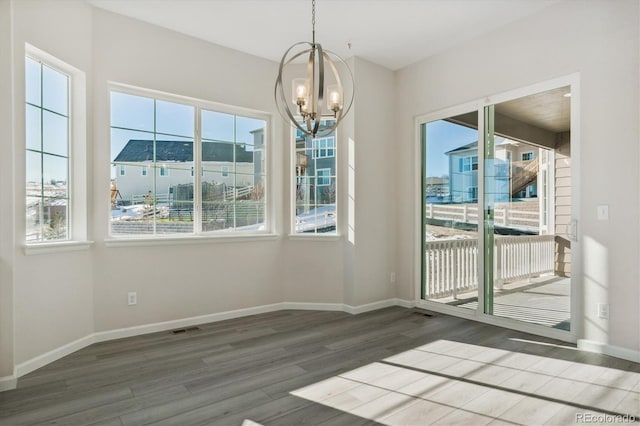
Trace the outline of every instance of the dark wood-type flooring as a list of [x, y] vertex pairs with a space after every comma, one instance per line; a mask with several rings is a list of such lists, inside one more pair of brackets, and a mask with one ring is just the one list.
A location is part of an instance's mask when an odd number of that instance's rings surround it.
[[357, 315], [336, 312], [288, 310], [207, 324], [180, 333], [162, 332], [91, 345], [19, 379], [16, 390], [0, 393], [0, 425], [43, 424], [87, 425], [139, 425], [148, 424], [193, 425], [205, 424], [240, 425], [247, 419], [263, 425], [468, 424], [565, 424], [579, 422], [578, 416], [640, 416], [640, 366], [636, 363], [577, 350], [572, 345], [449, 316], [395, 307]]

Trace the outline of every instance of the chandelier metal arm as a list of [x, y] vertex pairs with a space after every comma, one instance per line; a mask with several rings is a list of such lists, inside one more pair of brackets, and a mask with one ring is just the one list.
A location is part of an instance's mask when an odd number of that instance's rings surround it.
[[318, 116], [315, 119], [315, 125], [313, 131], [314, 136], [318, 132], [322, 114], [322, 107], [324, 92], [324, 82], [325, 78], [324, 71], [324, 56], [323, 49], [319, 43], [314, 45], [317, 50], [317, 54], [319, 65], [318, 76], [319, 74], [318, 83], [318, 97], [316, 101], [316, 106], [314, 109]]
[[[290, 51], [299, 45], [308, 45], [311, 43], [305, 42], [298, 42], [291, 46], [285, 53], [281, 61], [277, 78], [274, 90], [274, 98], [277, 105], [279, 96], [282, 105], [286, 105], [287, 100], [284, 94], [282, 82], [283, 69], [287, 65], [300, 56], [306, 53], [309, 50], [305, 50], [295, 55], [286, 62], [285, 60]], [[302, 132], [306, 134], [310, 132], [304, 129], [298, 122], [289, 109], [285, 107], [284, 109], [291, 123]], [[278, 111], [282, 114], [279, 107]]]

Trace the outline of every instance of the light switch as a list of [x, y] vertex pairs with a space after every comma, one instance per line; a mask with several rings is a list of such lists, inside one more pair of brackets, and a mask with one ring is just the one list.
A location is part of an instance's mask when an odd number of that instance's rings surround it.
[[609, 220], [609, 216], [608, 205], [598, 205], [597, 208], [597, 219], [601, 221], [605, 221]]

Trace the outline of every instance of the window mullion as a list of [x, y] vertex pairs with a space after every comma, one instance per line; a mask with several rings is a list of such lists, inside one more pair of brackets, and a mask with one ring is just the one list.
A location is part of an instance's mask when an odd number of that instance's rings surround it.
[[44, 95], [43, 97], [44, 88], [43, 65], [40, 61], [40, 135], [40, 207], [38, 210], [39, 217], [40, 239], [44, 241], [44, 205], [45, 201], [44, 192], [44, 108], [43, 110], [44, 102]]
[[152, 230], [154, 235], [158, 234], [157, 233], [156, 224], [156, 214], [157, 192], [157, 182], [159, 170], [157, 166], [157, 101], [155, 98], [153, 101], [153, 163], [154, 167], [153, 180], [153, 192], [150, 206], [152, 210], [152, 216], [151, 214], [152, 224]]
[[194, 126], [195, 130], [193, 150], [194, 189], [193, 193], [194, 201], [193, 209], [194, 219], [194, 234], [200, 234], [202, 231], [203, 210], [202, 193], [202, 172], [203, 168], [202, 155], [201, 115], [201, 107], [196, 105], [195, 108]]

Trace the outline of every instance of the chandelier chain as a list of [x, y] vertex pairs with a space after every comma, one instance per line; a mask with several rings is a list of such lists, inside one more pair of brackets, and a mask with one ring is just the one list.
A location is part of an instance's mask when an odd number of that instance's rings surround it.
[[312, 0], [312, 43], [315, 44], [315, 4], [315, 0]]

